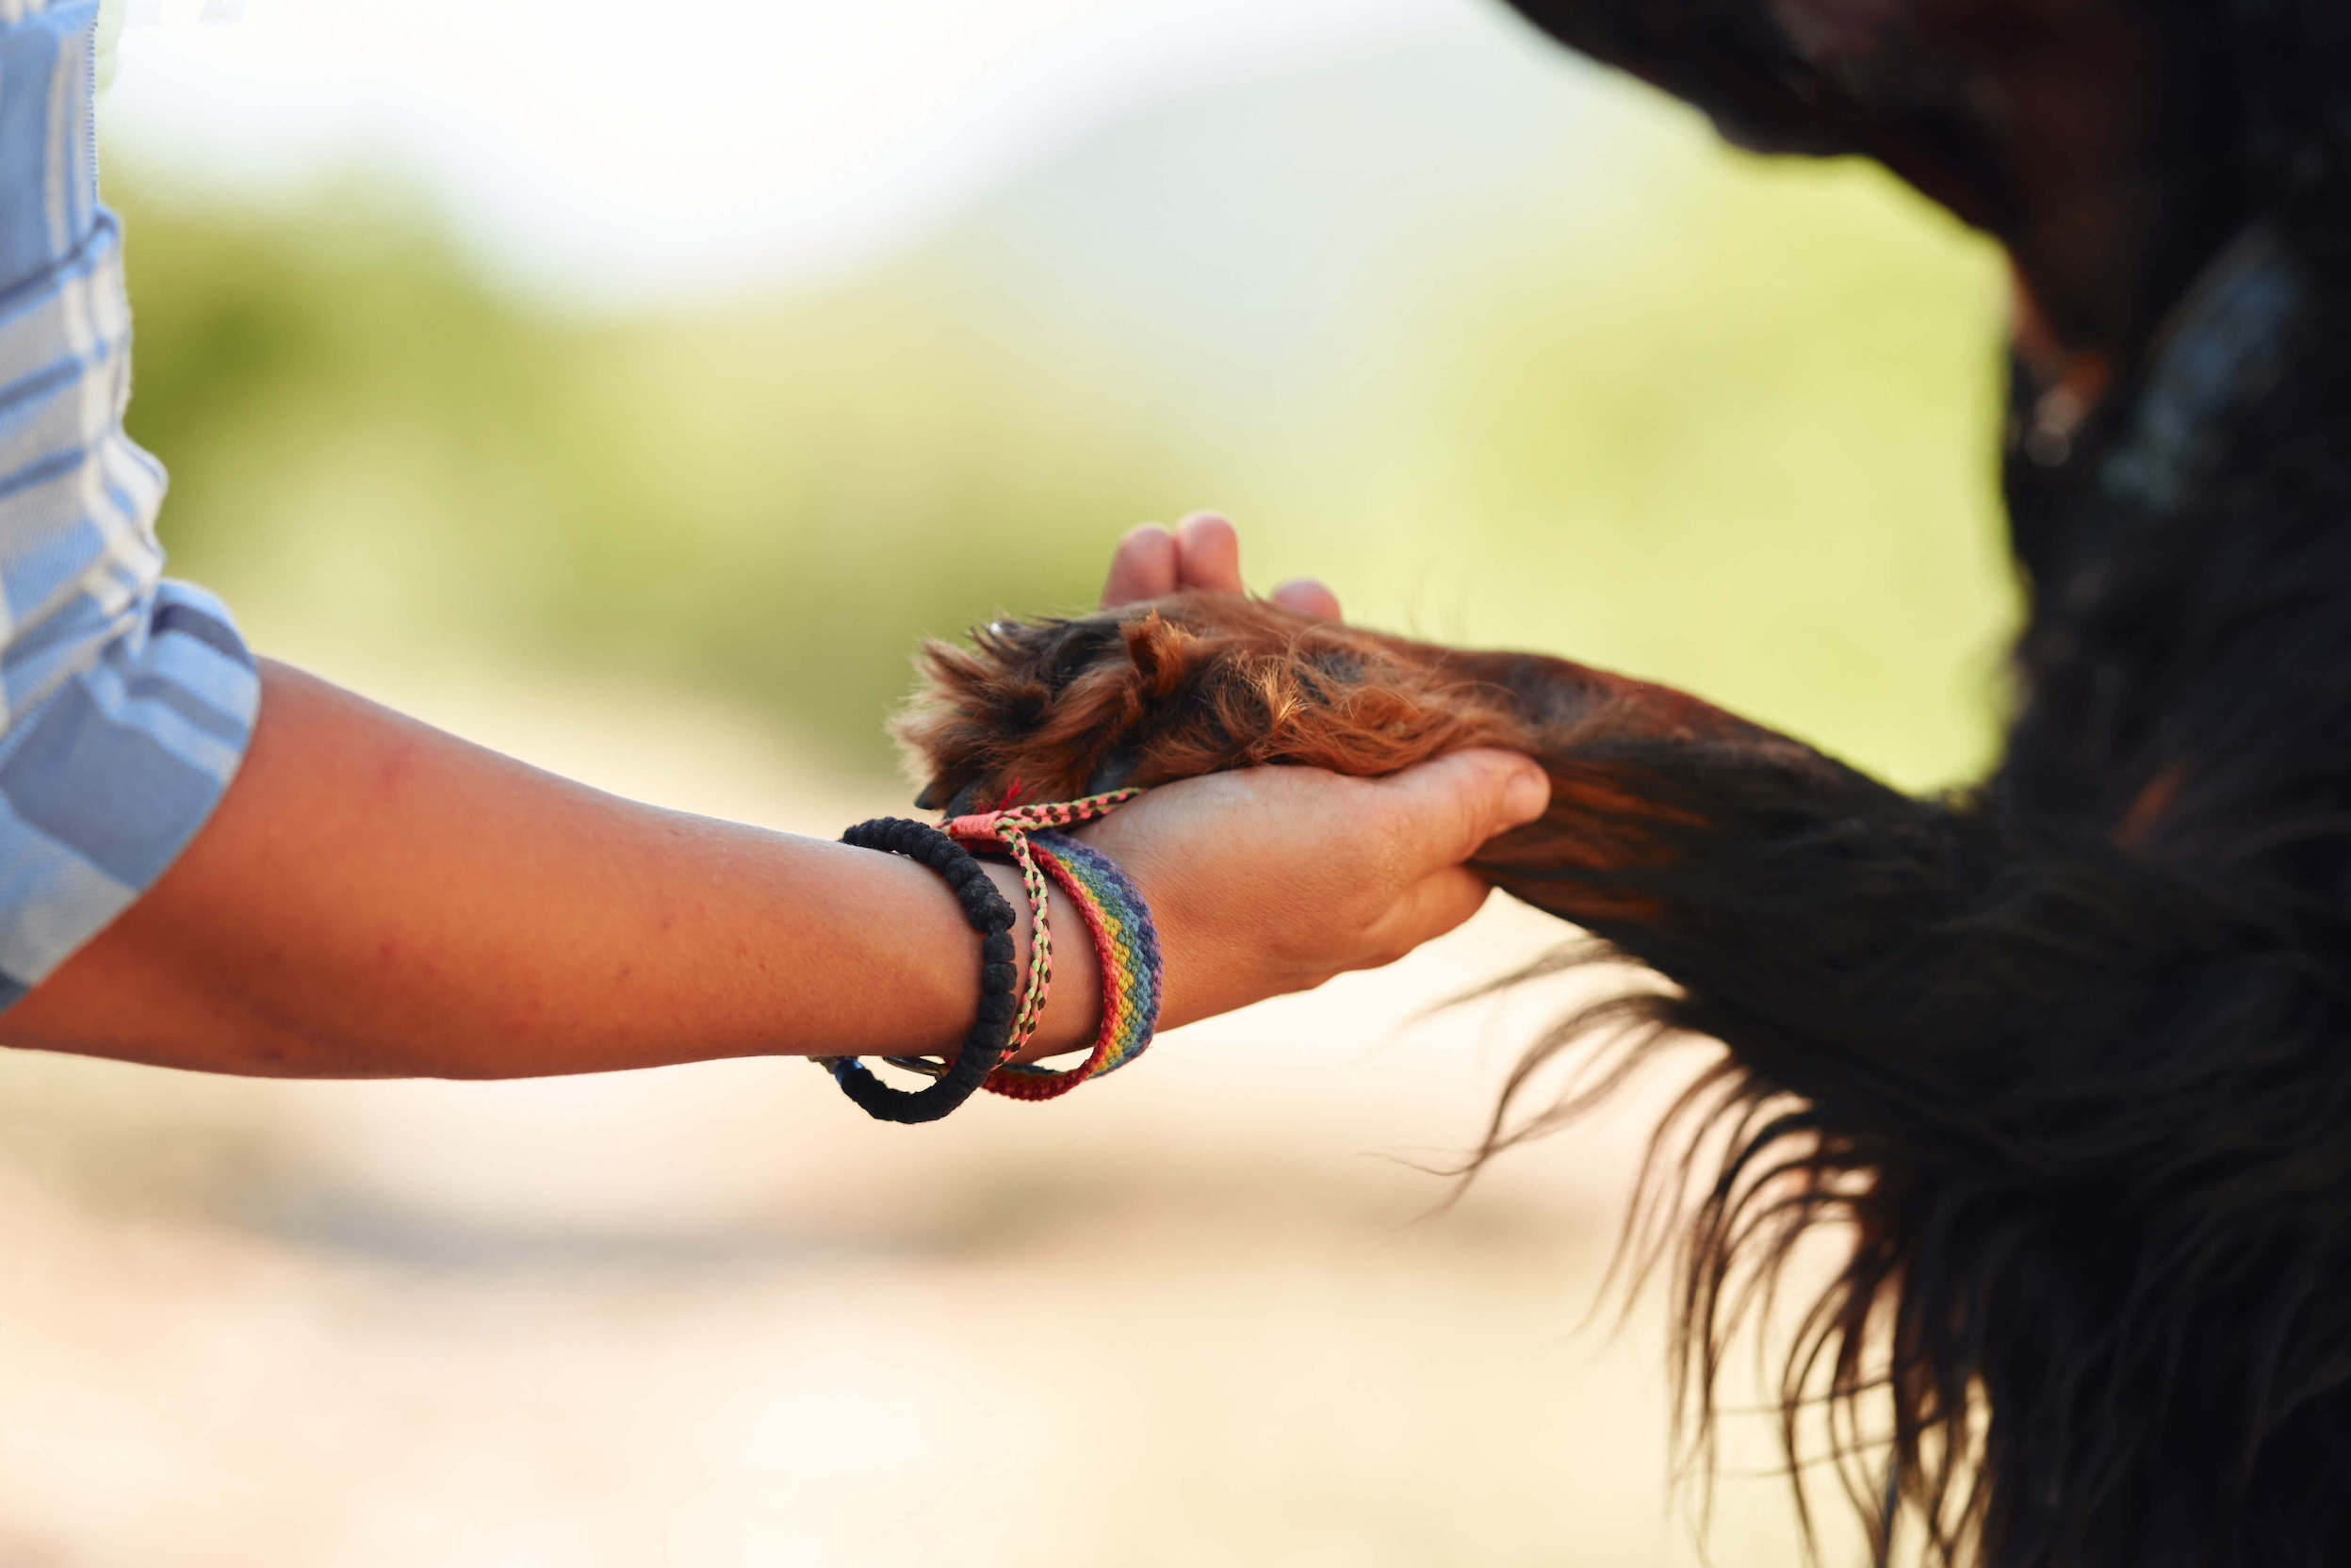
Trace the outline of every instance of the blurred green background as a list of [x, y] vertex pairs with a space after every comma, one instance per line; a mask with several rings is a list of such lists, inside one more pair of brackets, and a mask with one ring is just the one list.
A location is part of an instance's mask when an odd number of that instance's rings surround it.
[[[172, 474], [162, 525], [176, 569], [226, 596], [262, 648], [518, 756], [613, 791], [824, 835], [905, 801], [881, 731], [922, 635], [946, 635], [1000, 613], [1084, 606], [1120, 531], [1202, 506], [1240, 523], [1259, 583], [1327, 577], [1358, 618], [1428, 637], [1540, 647], [1681, 683], [1920, 788], [1965, 778], [1987, 759], [1999, 714], [2001, 645], [2016, 611], [1992, 488], [2001, 270], [1997, 256], [1869, 169], [1763, 163], [1724, 152], [1689, 113], [1574, 63], [1496, 8], [1452, 0], [750, 0], [697, 8], [691, 38], [600, 0], [253, 0], [249, 23], [134, 29], [112, 97], [106, 195], [122, 211], [135, 314], [137, 433]], [[1485, 915], [1393, 968], [1178, 1031], [1148, 1063], [1053, 1107], [981, 1104], [916, 1138], [844, 1108], [815, 1072], [764, 1060], [515, 1085], [249, 1083], [0, 1052], [0, 1562], [81, 1568], [1788, 1568], [1804, 1560], [1762, 1422], [1734, 1431], [1711, 1530], [1692, 1528], [1670, 1498], [1665, 1312], [1640, 1297], [1618, 1335], [1595, 1305], [1640, 1151], [1673, 1082], [1501, 1161], [1456, 1207], [1431, 1170], [1459, 1163], [1527, 1043], [1595, 977], [1568, 977], [1445, 1012], [1432, 1005], [1519, 967], [1561, 939], [1549, 921], [1495, 900]], [[717, 257], [758, 191], [714, 186], [701, 224], [665, 180], [680, 144], [643, 133], [648, 82], [666, 83], [697, 167], [774, 164], [835, 204], [781, 212], [781, 250]], [[571, 280], [679, 268], [665, 286], [598, 291], [551, 280], [517, 234], [580, 237], [556, 272]], [[884, 155], [897, 137], [997, 147], [983, 178]], [[272, 163], [333, 126], [389, 104], [383, 158], [322, 133], [300, 180]], [[887, 243], [833, 246], [832, 215], [898, 202]], [[909, 81], [895, 131], [855, 112]], [[936, 104], [942, 78], [1020, 114]]]
[[259, 640], [419, 649], [481, 671], [544, 664], [678, 681], [736, 696], [858, 771], [889, 766], [881, 716], [906, 687], [911, 646], [997, 614], [1085, 604], [1120, 530], [1210, 506], [1239, 520], [1256, 576], [1325, 575], [1360, 620], [1453, 641], [1541, 647], [1690, 687], [1916, 786], [1960, 778], [1987, 757], [2011, 590], [1997, 532], [1991, 463], [2000, 271], [1991, 252], [1871, 169], [1764, 164], [1721, 149], [1694, 118], [1628, 89], [1562, 73], [1556, 120], [1512, 128], [1505, 169], [1446, 172], [1390, 106], [1445, 62], [1407, 56], [1293, 71], [1146, 112], [1003, 184], [903, 253], [814, 288], [760, 290], [649, 315], [570, 314], [488, 279], [398, 185], [360, 174], [273, 205], [184, 202], [125, 162], [109, 178], [126, 224], [138, 331], [133, 429], [174, 476], [163, 531], [179, 571], [223, 591]]

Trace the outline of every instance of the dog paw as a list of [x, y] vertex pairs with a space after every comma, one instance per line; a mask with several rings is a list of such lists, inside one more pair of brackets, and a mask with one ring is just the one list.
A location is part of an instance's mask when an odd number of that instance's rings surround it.
[[995, 624], [974, 634], [970, 647], [930, 644], [922, 659], [924, 685], [893, 727], [915, 774], [927, 783], [917, 804], [954, 814], [1030, 801], [1064, 800], [1233, 768], [1285, 763], [1379, 776], [1463, 745], [1524, 745], [1508, 693], [1477, 676], [1465, 656], [1293, 612], [1265, 601], [1227, 594], [1186, 594], [1080, 617]]

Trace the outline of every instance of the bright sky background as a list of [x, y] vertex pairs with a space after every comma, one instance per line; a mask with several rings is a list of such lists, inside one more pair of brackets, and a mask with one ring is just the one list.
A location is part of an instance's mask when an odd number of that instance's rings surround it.
[[1129, 107], [1348, 49], [1489, 33], [1504, 48], [1520, 25], [1494, 0], [710, 0], [678, 8], [580, 0], [244, 0], [235, 21], [203, 23], [204, 0], [153, 0], [124, 35], [122, 74], [101, 110], [113, 147], [181, 184], [299, 189], [322, 172], [364, 162], [428, 189], [473, 244], [521, 275], [567, 292], [629, 298], [673, 296], [711, 285], [828, 273], [901, 242], [988, 186]]

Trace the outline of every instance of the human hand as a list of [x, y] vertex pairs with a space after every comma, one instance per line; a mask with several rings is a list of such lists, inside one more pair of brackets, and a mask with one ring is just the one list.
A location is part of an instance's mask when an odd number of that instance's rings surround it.
[[[1163, 786], [1083, 834], [1128, 871], [1152, 908], [1166, 959], [1162, 1026], [1169, 1028], [1280, 994], [1311, 988], [1346, 971], [1380, 967], [1470, 919], [1492, 890], [1461, 864], [1491, 837], [1541, 816], [1548, 801], [1548, 777], [1523, 755], [1466, 750], [1382, 779], [1347, 777], [1313, 769], [1278, 767], [1224, 773]], [[1245, 593], [1236, 531], [1221, 514], [1187, 515], [1173, 531], [1150, 524], [1129, 531], [1115, 554], [1102, 596], [1105, 609], [1187, 590]], [[1327, 585], [1296, 579], [1277, 586], [1269, 597], [1294, 612], [1336, 620], [1342, 607]]]
[[1153, 911], [1165, 960], [1162, 1028], [1171, 1028], [1276, 995], [1314, 988], [1342, 972], [1381, 967], [1470, 919], [1492, 890], [1463, 863], [1489, 839], [1542, 816], [1550, 796], [1547, 777], [1536, 763], [1517, 753], [1469, 749], [1383, 778], [1349, 777], [1308, 768], [1270, 767], [1205, 776], [1159, 787], [1080, 835], [1121, 865]]
[[[1232, 524], [1218, 514], [1197, 513], [1185, 517], [1172, 532], [1152, 523], [1134, 529], [1119, 542], [1102, 592], [1105, 610], [1185, 590], [1241, 593], [1246, 591], [1240, 568], [1238, 537]], [[1278, 585], [1269, 596], [1273, 601], [1296, 612], [1331, 620], [1341, 619], [1340, 602], [1329, 588], [1315, 580], [1293, 580]]]

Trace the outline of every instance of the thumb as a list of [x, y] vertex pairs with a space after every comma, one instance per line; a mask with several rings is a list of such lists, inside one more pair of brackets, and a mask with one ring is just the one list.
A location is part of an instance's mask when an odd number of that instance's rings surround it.
[[1454, 752], [1379, 781], [1401, 819], [1401, 827], [1428, 873], [1468, 860], [1489, 839], [1541, 817], [1549, 806], [1550, 789], [1547, 774], [1530, 759], [1518, 753], [1491, 749]]

